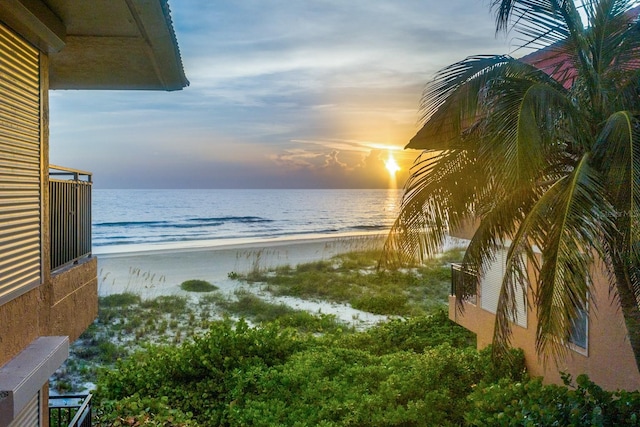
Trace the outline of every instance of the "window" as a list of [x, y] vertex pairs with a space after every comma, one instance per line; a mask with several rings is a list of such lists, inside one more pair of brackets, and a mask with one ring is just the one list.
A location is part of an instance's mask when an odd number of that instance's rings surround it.
[[568, 342], [582, 350], [587, 351], [588, 333], [588, 311], [579, 309], [578, 316], [572, 323]]

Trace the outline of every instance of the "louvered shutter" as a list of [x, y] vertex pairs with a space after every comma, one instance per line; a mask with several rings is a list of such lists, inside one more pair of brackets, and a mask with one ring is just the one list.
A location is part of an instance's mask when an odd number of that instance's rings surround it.
[[0, 22], [0, 305], [38, 285], [41, 281], [41, 196], [40, 99], [39, 52]]
[[9, 425], [9, 427], [40, 427], [39, 405], [40, 404], [39, 397], [39, 393], [37, 393], [27, 404], [22, 410], [14, 419]]
[[[481, 281], [481, 307], [485, 310], [495, 314], [497, 311], [499, 297], [502, 281], [505, 274], [505, 270], [507, 254], [507, 249], [496, 251], [496, 258], [488, 267]], [[526, 306], [522, 289], [518, 288], [516, 293], [517, 313], [517, 318], [515, 323], [523, 327], [527, 327]]]

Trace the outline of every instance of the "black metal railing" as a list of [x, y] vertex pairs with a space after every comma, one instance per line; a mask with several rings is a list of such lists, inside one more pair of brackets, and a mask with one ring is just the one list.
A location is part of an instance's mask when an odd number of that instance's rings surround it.
[[92, 411], [91, 402], [92, 394], [86, 395], [75, 395], [49, 396], [49, 427], [91, 427], [92, 423]]
[[88, 172], [50, 165], [49, 172], [50, 206], [51, 258], [51, 269], [54, 270], [76, 262], [80, 259], [91, 255], [91, 198], [92, 174]]
[[477, 294], [478, 276], [476, 272], [463, 264], [453, 263], [451, 265], [451, 286], [450, 295], [464, 298], [464, 300], [473, 304], [477, 304]]

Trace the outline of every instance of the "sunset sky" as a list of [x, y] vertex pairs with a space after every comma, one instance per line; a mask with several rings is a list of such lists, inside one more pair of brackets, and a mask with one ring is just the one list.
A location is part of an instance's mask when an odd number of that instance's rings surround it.
[[401, 150], [419, 127], [418, 107], [422, 89], [438, 69], [472, 54], [511, 53], [510, 38], [496, 33], [487, 0], [239, 0], [235, 1], [169, 0], [185, 71], [192, 85], [178, 92], [110, 91], [51, 91], [50, 154], [52, 164], [93, 171], [96, 188], [387, 188], [391, 182], [385, 164], [391, 152], [399, 166], [398, 185], [402, 185], [417, 151]]

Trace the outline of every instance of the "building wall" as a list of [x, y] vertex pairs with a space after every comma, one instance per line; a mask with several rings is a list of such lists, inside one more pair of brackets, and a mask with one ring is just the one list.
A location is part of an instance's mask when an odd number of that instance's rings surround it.
[[[39, 210], [41, 218], [41, 281], [40, 285], [0, 306], [0, 367], [13, 358], [37, 337], [49, 335], [65, 335], [75, 340], [97, 315], [97, 260], [90, 259], [52, 275], [50, 269], [50, 240], [48, 171], [49, 165], [48, 155], [49, 149], [49, 65], [48, 56], [42, 51], [39, 55], [40, 101], [40, 205]], [[0, 246], [0, 257], [2, 254], [2, 246]]]
[[[40, 217], [40, 280], [31, 280], [17, 283], [17, 288], [0, 303], [0, 397], [0, 427], [8, 425], [24, 408], [22, 402], [40, 393], [40, 425], [47, 427], [48, 378], [68, 355], [68, 342], [76, 339], [90, 325], [97, 315], [97, 259], [89, 258], [51, 274], [50, 256], [49, 185], [48, 179], [49, 167], [49, 59], [46, 53], [38, 52], [39, 64], [37, 71], [39, 79], [39, 114], [40, 130], [35, 142], [39, 142], [40, 160], [40, 179], [35, 181], [40, 201], [28, 212]], [[12, 155], [13, 139], [17, 140], [16, 133], [5, 130], [0, 141], [0, 148]], [[0, 256], [12, 266], [20, 263], [10, 261], [16, 252], [3, 245], [0, 240]], [[1, 172], [9, 182], [22, 180], [19, 170], [9, 167]], [[12, 57], [13, 53], [0, 44], [0, 56], [19, 60], [19, 55]], [[11, 110], [4, 109], [3, 113], [8, 122], [19, 116]], [[12, 84], [10, 77], [5, 79], [5, 84]], [[8, 236], [12, 235], [13, 229], [8, 228]]]
[[68, 336], [71, 342], [75, 341], [94, 320], [98, 314], [97, 258], [90, 258], [61, 272], [57, 272], [52, 278], [50, 288], [53, 295], [52, 304], [48, 309], [50, 313], [50, 317], [47, 323], [47, 335], [61, 335]]
[[[524, 350], [526, 365], [529, 373], [534, 376], [543, 376], [546, 383], [563, 384], [559, 372], [567, 372], [574, 377], [585, 372], [596, 383], [606, 389], [612, 390], [619, 389], [635, 390], [640, 389], [640, 374], [628, 339], [626, 327], [616, 294], [610, 294], [608, 280], [604, 273], [599, 270], [594, 272], [593, 302], [590, 306], [588, 319], [588, 342], [586, 351], [570, 345], [563, 361], [541, 360], [537, 354], [535, 348], [537, 317], [533, 308], [527, 311], [527, 329], [513, 324], [511, 345]], [[479, 350], [492, 343], [495, 323], [495, 315], [482, 309], [480, 303], [482, 296], [478, 294], [478, 303], [475, 305], [465, 302], [463, 311], [458, 310], [455, 296], [449, 296], [449, 315], [450, 319], [477, 334], [477, 346]]]
[[70, 341], [74, 341], [93, 321], [97, 315], [97, 258], [90, 258], [78, 265], [58, 273], [53, 276], [50, 282], [42, 285], [0, 306], [0, 366], [4, 365], [34, 340], [40, 336], [68, 336]]
[[0, 307], [0, 366], [5, 364], [19, 353], [31, 342], [37, 338], [40, 334], [40, 310], [42, 299], [40, 288], [36, 288], [1, 306]]

